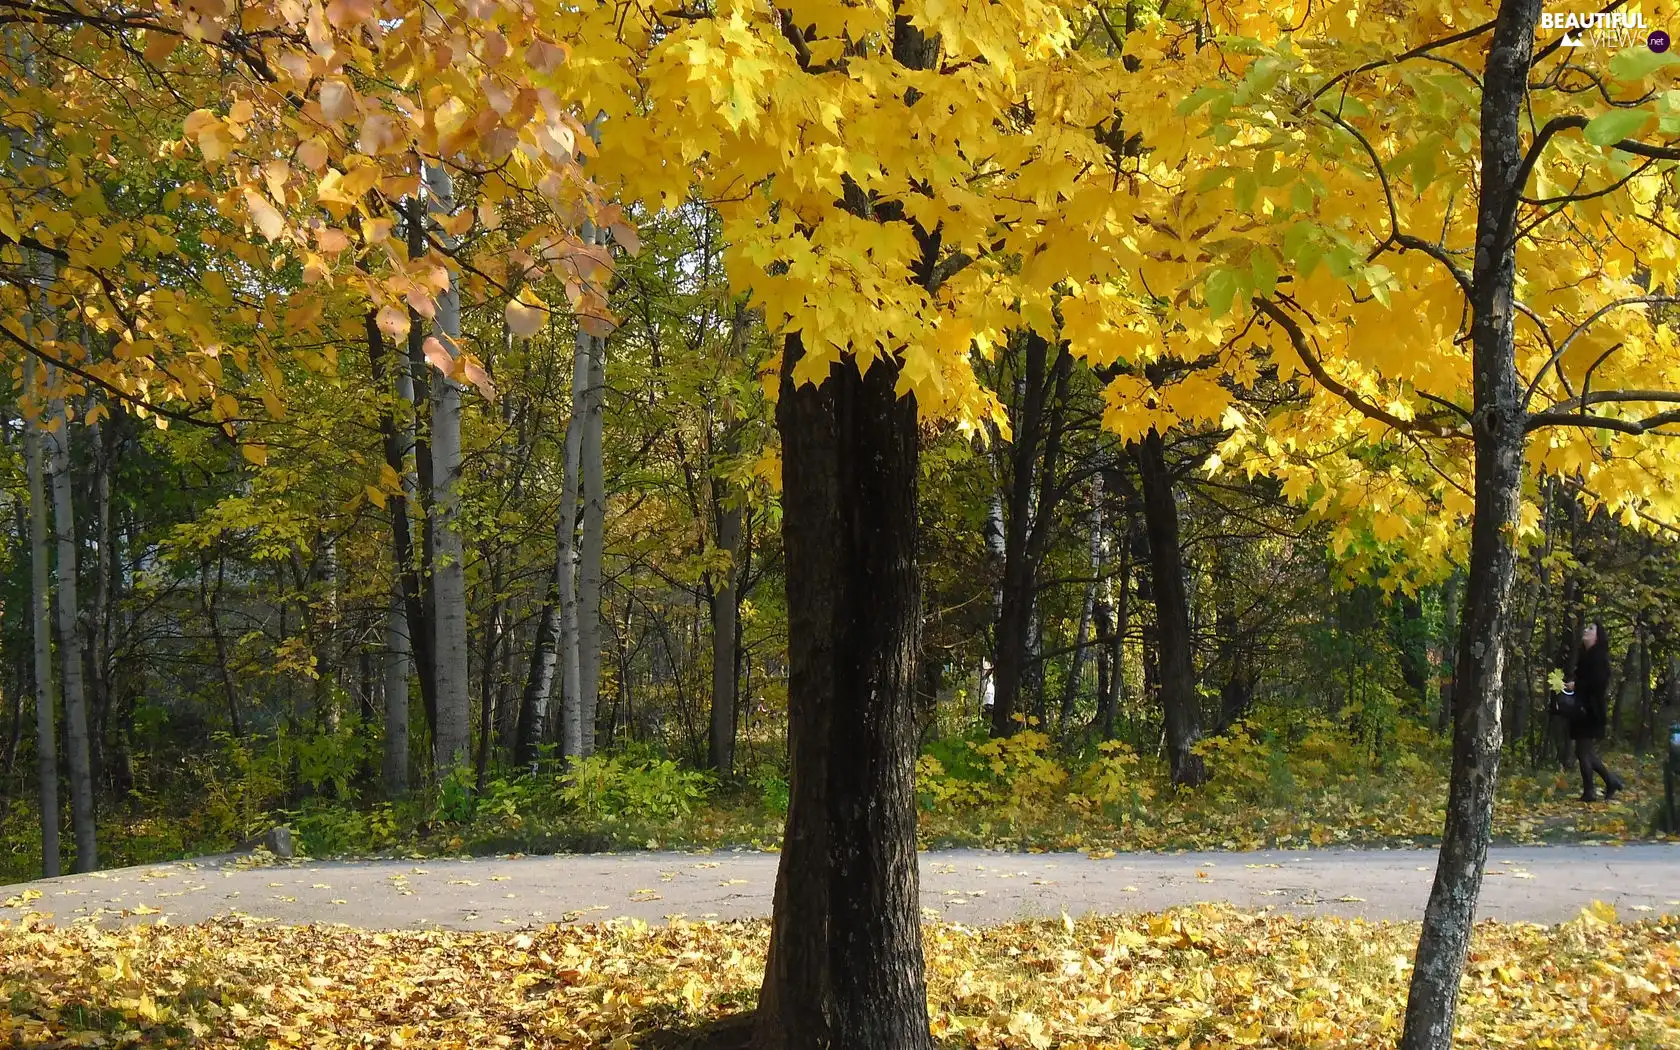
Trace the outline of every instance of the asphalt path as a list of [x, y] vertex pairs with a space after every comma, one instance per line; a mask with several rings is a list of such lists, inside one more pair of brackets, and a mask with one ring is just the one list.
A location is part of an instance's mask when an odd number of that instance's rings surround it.
[[[421, 860], [309, 861], [254, 867], [228, 856], [69, 876], [0, 888], [0, 922], [27, 909], [48, 914], [54, 923], [195, 922], [235, 914], [287, 924], [333, 923], [371, 929], [495, 930], [630, 917], [657, 924], [679, 915], [690, 920], [760, 918], [770, 913], [778, 854], [745, 852], [600, 854]], [[1246, 909], [1302, 915], [1412, 920], [1420, 917], [1432, 882], [1435, 851], [1323, 849], [1232, 853], [1122, 854], [1109, 857], [960, 850], [924, 852], [919, 856], [924, 916], [972, 925], [1101, 913], [1151, 912], [1198, 902], [1224, 902]], [[1495, 848], [1490, 854], [1477, 917], [1551, 924], [1572, 918], [1593, 901], [1607, 901], [1626, 920], [1680, 913], [1680, 844], [1644, 844], [1615, 847], [1563, 846]]]

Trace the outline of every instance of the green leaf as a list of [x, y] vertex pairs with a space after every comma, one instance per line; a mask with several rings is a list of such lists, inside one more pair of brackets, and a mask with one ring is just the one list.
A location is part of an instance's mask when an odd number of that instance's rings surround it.
[[1223, 317], [1229, 310], [1238, 288], [1237, 273], [1227, 268], [1222, 267], [1213, 271], [1207, 279], [1205, 287], [1205, 299], [1211, 315], [1215, 318]]
[[1223, 93], [1223, 89], [1212, 85], [1204, 85], [1195, 90], [1176, 107], [1177, 114], [1181, 116], [1188, 116], [1219, 94]]
[[1210, 169], [1203, 173], [1196, 185], [1195, 192], [1204, 193], [1221, 186], [1231, 175], [1233, 169], [1223, 166], [1218, 166]]
[[1233, 197], [1236, 207], [1242, 212], [1252, 212], [1257, 195], [1258, 183], [1254, 175], [1249, 172], [1241, 172], [1236, 177], [1233, 189]]
[[1653, 116], [1650, 112], [1640, 109], [1611, 109], [1594, 117], [1586, 126], [1582, 134], [1588, 143], [1598, 146], [1609, 146], [1637, 132]]
[[1257, 294], [1263, 297], [1269, 297], [1275, 292], [1278, 275], [1278, 263], [1268, 247], [1260, 246], [1252, 253], [1251, 264], [1254, 287]]
[[1311, 186], [1305, 182], [1297, 181], [1291, 190], [1291, 204], [1296, 211], [1304, 213], [1311, 212], [1314, 206], [1315, 197]]
[[1643, 79], [1659, 69], [1680, 61], [1680, 56], [1671, 50], [1659, 53], [1652, 51], [1647, 47], [1632, 47], [1619, 52], [1610, 62], [1609, 71], [1617, 81], [1634, 81]]

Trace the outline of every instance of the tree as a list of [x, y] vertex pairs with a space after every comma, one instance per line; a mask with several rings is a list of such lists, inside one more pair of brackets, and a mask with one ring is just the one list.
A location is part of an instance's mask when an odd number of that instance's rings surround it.
[[[25, 417], [25, 443], [29, 492], [29, 538], [31, 569], [31, 625], [34, 687], [36, 703], [38, 794], [41, 821], [44, 877], [59, 876], [61, 862], [56, 729], [51, 643], [49, 553], [47, 544], [48, 516], [45, 492], [45, 467], [38, 415]], [[26, 388], [32, 400], [38, 398], [37, 370], [40, 366], [32, 359], [25, 364]]]
[[[461, 387], [452, 379], [461, 336], [459, 291], [452, 275], [444, 275], [445, 288], [436, 296], [436, 335], [425, 340], [426, 357], [434, 365], [430, 435], [432, 459], [433, 513], [431, 534], [433, 583], [436, 605], [434, 661], [437, 688], [432, 774], [440, 780], [470, 762], [470, 711], [468, 691], [468, 639], [465, 553], [460, 526], [461, 446]], [[441, 164], [427, 164], [425, 171], [427, 211], [439, 228], [440, 249], [447, 255], [456, 248], [447, 230], [454, 217], [455, 197], [451, 176]]]

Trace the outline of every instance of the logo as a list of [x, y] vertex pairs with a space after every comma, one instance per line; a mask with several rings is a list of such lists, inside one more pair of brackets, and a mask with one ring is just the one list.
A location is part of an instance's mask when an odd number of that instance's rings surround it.
[[1547, 12], [1541, 13], [1539, 27], [1542, 31], [1561, 30], [1563, 34], [1559, 45], [1566, 47], [1582, 47], [1618, 50], [1644, 43], [1654, 51], [1666, 50], [1670, 42], [1667, 34], [1660, 30], [1648, 34], [1642, 12]]

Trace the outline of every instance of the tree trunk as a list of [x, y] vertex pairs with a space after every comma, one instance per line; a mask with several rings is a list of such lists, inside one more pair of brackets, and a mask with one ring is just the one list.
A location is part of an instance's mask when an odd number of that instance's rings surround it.
[[1102, 476], [1100, 472], [1092, 478], [1089, 547], [1089, 561], [1092, 577], [1086, 587], [1075, 637], [1070, 670], [1064, 686], [1059, 715], [1058, 733], [1065, 736], [1073, 710], [1083, 672], [1088, 634], [1104, 569], [1105, 546], [1102, 529]]
[[500, 657], [502, 647], [507, 644], [504, 620], [506, 613], [506, 600], [503, 594], [504, 583], [501, 553], [490, 558], [489, 580], [492, 602], [484, 621], [484, 641], [479, 683], [480, 705], [480, 724], [475, 766], [475, 791], [482, 794], [487, 779], [494, 743]]
[[[396, 380], [398, 401], [413, 404], [414, 429], [403, 428], [387, 433], [387, 458], [390, 462], [392, 442], [398, 443], [397, 467], [407, 495], [404, 538], [399, 542], [403, 548], [419, 555], [403, 562], [411, 576], [405, 587], [409, 617], [409, 638], [419, 682], [426, 727], [435, 737], [437, 718], [436, 600], [433, 575], [434, 517], [433, 455], [429, 436], [432, 368], [425, 359], [424, 344], [427, 329], [423, 317], [411, 308], [407, 346], [408, 368], [405, 376], [399, 368]], [[427, 253], [424, 204], [419, 198], [409, 198], [406, 219], [409, 256], [416, 260]], [[414, 454], [413, 481], [401, 465], [411, 446]], [[406, 519], [418, 518], [418, 545], [406, 527]]]
[[513, 761], [522, 766], [532, 764], [538, 759], [539, 747], [547, 738], [550, 700], [556, 663], [560, 618], [557, 580], [551, 578], [546, 599], [538, 618], [531, 659], [526, 681], [521, 697]]
[[583, 431], [580, 450], [582, 495], [578, 583], [578, 644], [579, 716], [581, 732], [581, 753], [587, 756], [595, 751], [601, 656], [601, 588], [604, 547], [605, 509], [603, 445], [605, 375], [604, 370], [605, 339], [597, 337], [589, 339], [586, 385], [583, 392]]
[[210, 584], [210, 563], [208, 554], [201, 556], [200, 591], [201, 608], [206, 618], [217, 657], [218, 670], [232, 734], [236, 739], [243, 736], [238, 687], [231, 663], [231, 655], [225, 634], [221, 627], [219, 612], [219, 602], [225, 574], [225, 557], [218, 551], [215, 587]]
[[106, 729], [110, 713], [109, 664], [109, 620], [113, 591], [111, 585], [111, 554], [112, 536], [111, 475], [114, 468], [120, 419], [120, 415], [105, 423], [95, 423], [89, 428], [95, 453], [95, 573], [93, 598], [86, 624], [88, 677], [91, 696], [91, 715], [90, 740], [96, 783], [106, 783]]
[[583, 730], [581, 704], [581, 667], [579, 637], [579, 600], [577, 574], [578, 555], [576, 533], [582, 445], [592, 337], [580, 327], [576, 335], [573, 376], [572, 411], [566, 427], [561, 497], [556, 521], [557, 539], [556, 583], [560, 612], [558, 640], [561, 693], [561, 754], [568, 758], [583, 756]]
[[[62, 670], [62, 688], [76, 858], [72, 870], [79, 873], [98, 870], [94, 798], [85, 694], [85, 680], [78, 593], [78, 547], [74, 505], [74, 481], [71, 471], [71, 424], [63, 397], [52, 398], [53, 429], [47, 434], [57, 554], [57, 622]], [[48, 368], [48, 383], [56, 384], [55, 369]]]
[[1097, 722], [1103, 741], [1114, 739], [1116, 715], [1124, 698], [1124, 646], [1129, 620], [1133, 523], [1132, 512], [1128, 511], [1124, 530], [1121, 534], [1121, 564], [1119, 574], [1119, 593], [1115, 609], [1113, 634], [1108, 643], [1109, 663], [1109, 676], [1107, 686], [1100, 695]]
[[1465, 607], [1457, 660], [1453, 757], [1446, 821], [1435, 878], [1425, 914], [1410, 985], [1401, 1050], [1449, 1050], [1458, 1000], [1489, 843], [1502, 743], [1501, 708], [1505, 673], [1504, 646], [1515, 567], [1514, 545], [1520, 504], [1526, 422], [1516, 361], [1513, 302], [1515, 255], [1510, 232], [1521, 188], [1515, 178], [1521, 167], [1520, 116], [1525, 95], [1541, 0], [1503, 0], [1497, 16], [1487, 61], [1481, 111], [1482, 192], [1479, 200], [1472, 298], [1473, 429], [1475, 450], [1475, 503]]
[[1202, 736], [1200, 705], [1192, 658], [1190, 613], [1184, 585], [1184, 569], [1173, 480], [1165, 459], [1164, 441], [1154, 429], [1133, 447], [1140, 477], [1151, 560], [1152, 592], [1156, 613], [1159, 654], [1160, 694], [1172, 781], [1178, 785], [1198, 786], [1208, 778], [1205, 761], [1192, 750]]
[[384, 710], [383, 714], [384, 734], [382, 761], [382, 781], [385, 798], [394, 800], [406, 795], [409, 789], [408, 766], [409, 758], [410, 666], [409, 624], [404, 599], [399, 587], [394, 586], [386, 615], [383, 678]]
[[[392, 370], [392, 408], [380, 418], [386, 466], [399, 480], [399, 490], [386, 496], [393, 564], [392, 595], [385, 622], [384, 681], [384, 742], [382, 773], [385, 797], [395, 800], [409, 791], [409, 678], [416, 665], [423, 669], [432, 666], [430, 633], [424, 611], [422, 581], [414, 561], [409, 509], [415, 504], [416, 483], [405, 462], [414, 438], [408, 414], [415, 398], [411, 371], [400, 362]], [[386, 346], [374, 310], [366, 314], [365, 325], [371, 369], [377, 387], [385, 393]], [[424, 669], [420, 674], [423, 696], [435, 678]], [[427, 708], [435, 710], [435, 700]]]
[[920, 923], [914, 794], [916, 723], [915, 675], [920, 615], [916, 559], [918, 427], [914, 400], [894, 396], [897, 369], [878, 359], [863, 377], [849, 359], [834, 366], [822, 386], [795, 387], [793, 369], [803, 353], [798, 334], [786, 339], [777, 420], [783, 447], [783, 520], [789, 636], [790, 805], [774, 898], [772, 934], [754, 1036], [757, 1050], [930, 1050]]
[[36, 360], [29, 356], [25, 361], [26, 385], [35, 404], [34, 413], [26, 416], [24, 437], [30, 501], [31, 613], [34, 685], [36, 698], [38, 785], [42, 838], [44, 877], [56, 877], [61, 871], [60, 820], [52, 656], [52, 633], [50, 611], [50, 560], [48, 544], [48, 524], [40, 415], [41, 409]]
[[[433, 775], [439, 781], [470, 760], [470, 705], [468, 687], [468, 643], [464, 551], [459, 519], [461, 472], [461, 386], [439, 370], [432, 374], [433, 548], [432, 568], [436, 610], [435, 628], [436, 722], [434, 730]], [[452, 356], [460, 353], [460, 293], [452, 273], [449, 287], [438, 295], [435, 334]], [[453, 185], [448, 171], [439, 164], [428, 164], [424, 169], [429, 211], [441, 225], [454, 209]], [[445, 250], [452, 248], [454, 240], [440, 229], [437, 234]]]
[[1019, 729], [1017, 718], [1030, 645], [1031, 621], [1036, 596], [1028, 543], [1031, 527], [1033, 486], [1039, 438], [1048, 386], [1045, 378], [1048, 344], [1040, 336], [1025, 336], [1021, 411], [1011, 439], [1003, 534], [1003, 571], [995, 640], [993, 685], [992, 736], [1009, 736]]
[[[738, 645], [738, 564], [742, 529], [743, 509], [738, 502], [724, 497], [717, 501], [716, 538], [718, 549], [729, 553], [730, 565], [717, 574], [712, 597], [712, 698], [710, 718], [710, 766], [724, 777], [733, 776], [736, 739], [736, 653]], [[714, 482], [714, 488], [723, 489], [723, 482]]]

